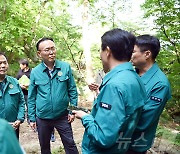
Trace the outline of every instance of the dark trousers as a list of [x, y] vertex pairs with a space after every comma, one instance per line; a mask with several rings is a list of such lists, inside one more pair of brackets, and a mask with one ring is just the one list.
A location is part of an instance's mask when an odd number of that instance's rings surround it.
[[26, 117], [28, 122], [28, 107], [27, 103], [28, 95], [24, 95], [25, 101], [25, 119]]
[[61, 138], [62, 142], [63, 143], [66, 154], [78, 154], [78, 151], [74, 141], [73, 136], [72, 128], [70, 123], [68, 123], [68, 116], [66, 115], [58, 119], [54, 120], [41, 119], [37, 117], [37, 126], [38, 134], [41, 150], [41, 154], [51, 154], [50, 146], [50, 142], [51, 134], [54, 128], [56, 128]]
[[126, 153], [127, 154], [146, 154], [147, 151], [143, 152], [139, 152], [133, 151], [129, 149]]

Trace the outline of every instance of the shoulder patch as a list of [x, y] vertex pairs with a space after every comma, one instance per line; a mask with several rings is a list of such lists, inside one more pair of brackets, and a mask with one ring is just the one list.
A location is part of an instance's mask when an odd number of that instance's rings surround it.
[[113, 107], [109, 104], [101, 102], [100, 105], [100, 107], [110, 110], [111, 110], [111, 107]]
[[162, 99], [154, 96], [151, 96], [150, 99], [158, 102], [162, 102]]

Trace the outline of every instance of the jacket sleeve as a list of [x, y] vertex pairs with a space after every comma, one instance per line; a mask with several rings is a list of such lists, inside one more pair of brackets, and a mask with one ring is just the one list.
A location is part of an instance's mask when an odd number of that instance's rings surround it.
[[[93, 115], [87, 115], [82, 118], [82, 123], [85, 128], [88, 137], [89, 137], [93, 144], [97, 145], [104, 148], [108, 148], [115, 144], [120, 135], [119, 133], [125, 123], [126, 119], [125, 112], [125, 107], [123, 97], [121, 93], [115, 86], [111, 85], [106, 85], [101, 92], [103, 97], [99, 98], [100, 94], [97, 98], [94, 103], [94, 105], [93, 109], [97, 110], [96, 114], [92, 116]], [[104, 103], [106, 107], [107, 108], [102, 107], [102, 103]]]
[[24, 121], [25, 117], [25, 102], [24, 95], [20, 86], [18, 82], [18, 87], [20, 91], [19, 103], [18, 108], [19, 106], [17, 119], [21, 121], [22, 123]]
[[30, 84], [28, 90], [28, 117], [30, 121], [35, 122], [36, 120], [36, 102], [37, 88], [35, 84], [34, 72], [32, 70], [30, 77]]
[[78, 94], [74, 78], [72, 72], [70, 65], [69, 66], [69, 73], [68, 88], [68, 95], [70, 100], [70, 104], [74, 106], [77, 106], [78, 98]]
[[155, 88], [153, 88], [148, 96], [147, 102], [145, 104], [142, 112], [141, 117], [138, 124], [138, 130], [141, 131], [146, 130], [146, 129], [151, 127], [151, 125], [158, 121], [161, 114], [164, 108], [166, 103], [170, 97], [170, 90], [169, 86], [158, 83], [158, 84], [153, 87]]

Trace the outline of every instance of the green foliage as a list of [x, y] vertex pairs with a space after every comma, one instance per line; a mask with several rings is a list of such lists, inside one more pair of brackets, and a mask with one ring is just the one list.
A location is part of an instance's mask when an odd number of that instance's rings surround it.
[[161, 126], [159, 125], [156, 132], [156, 137], [163, 139], [164, 139], [168, 142], [175, 145], [180, 146], [180, 134], [179, 134], [177, 130], [177, 132], [173, 132], [172, 130], [167, 128], [163, 126]]
[[155, 27], [152, 27], [152, 29], [156, 29], [158, 38], [161, 40], [161, 44], [162, 48], [160, 53], [157, 59], [158, 63], [162, 69], [166, 74], [171, 84], [172, 93], [172, 97], [170, 101], [167, 103], [166, 107], [166, 111], [176, 120], [177, 118], [180, 114], [180, 76], [179, 72], [180, 64], [180, 59], [179, 55], [180, 47], [180, 36], [179, 32], [180, 26], [179, 22], [180, 16], [180, 1], [174, 0], [146, 0], [144, 5], [143, 6], [146, 12], [145, 17], [147, 18], [152, 16], [155, 22]]
[[179, 71], [180, 65], [177, 61], [176, 56], [170, 52], [165, 50], [162, 50], [159, 55], [157, 59], [157, 61], [159, 65], [163, 71], [167, 76], [170, 82], [171, 86], [172, 96], [171, 100], [167, 103], [165, 109], [166, 107], [167, 112], [176, 120], [176, 114], [179, 113], [180, 113], [180, 82]]
[[102, 64], [100, 58], [100, 50], [101, 50], [97, 44], [93, 44], [91, 48], [91, 52], [93, 61], [93, 68], [95, 71], [103, 69], [102, 68]]
[[174, 120], [172, 118], [166, 109], [167, 108], [165, 108], [162, 113], [160, 118], [160, 122], [162, 125], [166, 125], [168, 123], [166, 122], [171, 122]]
[[[37, 58], [35, 45], [37, 41], [41, 38], [45, 36], [49, 37], [53, 37], [56, 43], [58, 52], [57, 53], [57, 58], [62, 60], [66, 60], [72, 64], [74, 68], [80, 70], [80, 63], [82, 56], [80, 58], [80, 53], [83, 51], [79, 45], [79, 41], [81, 37], [79, 31], [79, 27], [75, 27], [70, 23], [71, 18], [67, 11], [68, 4], [64, 0], [59, 1], [55, 1], [51, 0], [45, 1], [34, 0], [30, 1], [26, 0], [7, 0], [5, 1], [0, 1], [0, 12], [3, 16], [0, 16], [0, 50], [5, 52], [8, 58], [8, 62], [11, 64], [8, 74], [15, 76], [19, 68], [17, 61], [22, 58], [28, 58], [32, 67], [36, 66], [40, 62]], [[17, 67], [11, 67], [15, 65]]]
[[136, 22], [130, 21], [130, 20], [128, 21], [124, 20], [125, 13], [126, 14], [133, 14], [132, 8], [133, 4], [132, 4], [131, 0], [98, 0], [94, 5], [94, 6], [90, 8], [91, 15], [92, 21], [91, 19], [91, 24], [100, 24], [102, 28], [112, 29], [115, 28], [119, 28], [130, 31], [135, 32], [139, 30], [143, 30], [144, 24], [142, 27], [143, 20], [142, 23], [137, 20]]
[[[63, 1], [59, 1], [58, 3], [54, 3], [54, 2], [48, 4], [50, 5], [46, 6], [46, 10], [42, 15], [40, 21], [39, 19], [39, 24], [43, 30], [44, 31], [39, 34], [41, 37], [46, 36], [53, 37], [55, 41], [58, 52], [57, 53], [57, 57], [62, 60], [65, 60], [73, 64], [74, 64], [74, 66], [78, 67], [76, 63], [76, 59], [79, 63], [79, 58], [78, 56], [82, 49], [81, 49], [79, 45], [79, 41], [81, 37], [80, 33], [78, 32], [80, 28], [76, 26], [76, 27], [71, 24], [70, 22], [71, 18], [66, 9], [69, 6]], [[48, 15], [48, 19], [47, 17]]]
[[60, 147], [56, 149], [52, 149], [52, 154], [60, 154], [58, 153], [64, 154], [65, 153], [64, 148], [60, 146]]
[[[10, 75], [16, 77], [17, 74], [19, 69], [20, 69], [19, 64], [20, 63], [11, 63], [13, 64], [9, 64], [8, 75]], [[13, 69], [12, 70], [12, 68], [13, 68]]]
[[98, 1], [95, 6], [97, 7], [94, 7], [90, 8], [92, 13], [92, 19], [93, 17], [92, 24], [93, 22], [97, 23], [95, 22], [100, 22], [103, 27], [106, 26], [110, 27], [111, 28], [115, 28], [119, 26], [120, 21], [120, 17], [117, 15], [115, 14], [117, 13], [121, 11], [122, 11], [122, 0], [121, 1], [117, 0], [113, 0], [109, 1], [110, 0], [107, 0], [103, 1]]
[[92, 5], [99, 0], [78, 0], [79, 4], [84, 4], [82, 3], [87, 2], [91, 5]]
[[[9, 62], [14, 61], [16, 61], [19, 55], [24, 55], [22, 56], [28, 55], [29, 57], [33, 57], [32, 56], [31, 52], [27, 51], [28, 49], [32, 49], [30, 42], [33, 38], [34, 36], [33, 32], [35, 19], [37, 12], [38, 9], [36, 5], [34, 5], [35, 0], [34, 1], [16, 0], [11, 0], [9, 1], [1, 1], [0, 4], [0, 11], [2, 15], [1, 17], [0, 24], [0, 50], [5, 51], [7, 55], [9, 58]], [[31, 14], [31, 15], [28, 14], [32, 13]]]
[[172, 52], [172, 54], [175, 54], [177, 59], [178, 63], [180, 63], [179, 55], [180, 47], [180, 37], [179, 32], [180, 26], [179, 22], [180, 16], [180, 1], [174, 0], [146, 0], [145, 4], [143, 6], [146, 10], [145, 18], [146, 17], [153, 17], [156, 25], [157, 26], [152, 28], [157, 29], [157, 30], [159, 38], [163, 40], [164, 46], [166, 46], [166, 49]]

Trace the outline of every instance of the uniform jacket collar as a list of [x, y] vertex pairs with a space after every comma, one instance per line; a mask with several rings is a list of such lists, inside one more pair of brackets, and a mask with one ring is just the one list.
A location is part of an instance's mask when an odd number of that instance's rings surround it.
[[7, 84], [8, 83], [10, 82], [11, 84], [11, 81], [8, 75], [6, 75], [5, 79]]
[[156, 62], [152, 65], [152, 66], [145, 74], [141, 76], [141, 78], [144, 84], [146, 85], [155, 74], [158, 70], [159, 68]]
[[[4, 81], [2, 82], [5, 82], [5, 87], [4, 85], [3, 90], [4, 92], [7, 88], [9, 84], [13, 84], [10, 79], [8, 75], [6, 75]], [[0, 91], [0, 97], [2, 97], [2, 94], [3, 96], [1, 89]]]
[[[59, 61], [55, 60], [54, 69], [61, 69], [61, 63], [59, 63], [57, 62]], [[47, 69], [48, 69], [44, 62], [42, 61], [41, 65], [43, 69], [42, 69], [44, 73]]]
[[130, 62], [126, 62], [122, 64], [120, 64], [114, 68], [109, 72], [108, 72], [104, 78], [103, 79], [101, 86], [105, 85], [116, 73], [126, 70], [130, 70], [133, 71], [134, 70], [131, 63]]

